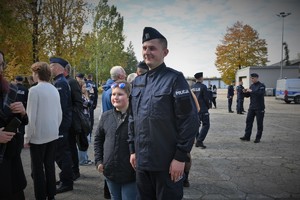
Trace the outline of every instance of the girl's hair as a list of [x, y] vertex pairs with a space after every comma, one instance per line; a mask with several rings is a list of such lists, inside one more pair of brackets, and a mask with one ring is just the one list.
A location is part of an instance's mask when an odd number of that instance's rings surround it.
[[38, 62], [34, 63], [31, 67], [31, 69], [33, 72], [38, 74], [39, 80], [49, 82], [51, 77], [51, 71], [49, 65], [45, 62]]
[[[131, 91], [131, 84], [128, 82], [124, 80], [119, 80], [115, 82], [111, 85], [112, 89], [118, 87], [122, 89], [126, 92], [127, 96], [130, 97]], [[121, 85], [124, 84], [124, 86]]]

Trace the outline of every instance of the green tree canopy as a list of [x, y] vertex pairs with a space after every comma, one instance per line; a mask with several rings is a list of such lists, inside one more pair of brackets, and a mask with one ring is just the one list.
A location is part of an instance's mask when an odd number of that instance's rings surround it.
[[250, 66], [265, 66], [267, 61], [267, 45], [265, 39], [259, 39], [259, 34], [252, 27], [248, 25], [244, 25], [238, 21], [231, 27], [227, 28], [227, 32], [224, 37], [221, 44], [217, 46], [216, 51], [216, 59], [215, 64], [218, 70], [221, 74], [222, 79], [226, 84], [230, 84], [233, 79], [234, 81], [236, 71], [239, 69]]

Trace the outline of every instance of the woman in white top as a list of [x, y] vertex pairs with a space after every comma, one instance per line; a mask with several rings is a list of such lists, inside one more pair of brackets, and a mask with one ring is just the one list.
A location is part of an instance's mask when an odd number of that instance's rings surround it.
[[54, 199], [56, 190], [55, 167], [55, 156], [56, 142], [58, 138], [59, 129], [62, 119], [62, 113], [59, 94], [57, 89], [50, 83], [51, 72], [48, 64], [44, 62], [36, 62], [31, 67], [33, 78], [38, 84], [30, 88], [28, 98], [27, 111], [29, 122], [25, 128], [24, 143], [24, 147], [30, 147], [32, 174], [34, 185], [35, 199]]

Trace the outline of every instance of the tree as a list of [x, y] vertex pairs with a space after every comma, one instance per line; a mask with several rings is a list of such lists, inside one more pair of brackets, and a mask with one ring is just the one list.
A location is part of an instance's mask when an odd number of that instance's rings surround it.
[[98, 69], [97, 72], [99, 76], [102, 81], [106, 80], [110, 76], [109, 72], [111, 67], [114, 66], [119, 65], [126, 68], [127, 58], [126, 52], [124, 52], [124, 44], [125, 38], [123, 34], [123, 18], [117, 10], [116, 6], [110, 6], [107, 4], [108, 0], [100, 0], [95, 10], [95, 15], [93, 25], [93, 30], [94, 40], [91, 46], [93, 50], [93, 56], [89, 63], [94, 66], [93, 67]]
[[251, 66], [265, 66], [267, 61], [267, 45], [265, 39], [259, 39], [259, 34], [251, 26], [247, 25], [243, 25], [242, 22], [237, 21], [232, 27], [228, 28], [223, 40], [221, 40], [222, 44], [218, 45], [216, 49], [216, 59], [215, 64], [218, 70], [221, 74], [222, 79], [226, 84], [230, 84], [233, 79], [234, 81], [236, 71], [239, 69]]
[[129, 44], [129, 46], [128, 44], [126, 55], [127, 53], [127, 74], [133, 73], [136, 72], [136, 68], [138, 63], [137, 59], [135, 55], [134, 49], [131, 40]]

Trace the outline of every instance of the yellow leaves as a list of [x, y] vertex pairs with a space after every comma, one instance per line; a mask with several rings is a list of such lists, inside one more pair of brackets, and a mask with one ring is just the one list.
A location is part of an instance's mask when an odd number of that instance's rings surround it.
[[266, 65], [267, 57], [267, 45], [265, 39], [259, 39], [257, 31], [250, 26], [245, 24], [244, 26], [242, 22], [237, 21], [232, 27], [227, 28], [227, 32], [224, 37], [221, 44], [217, 46], [216, 51], [216, 59], [215, 64], [218, 70], [221, 74], [223, 80], [226, 84], [230, 84], [235, 78], [235, 74], [238, 69], [250, 66], [262, 66]]

